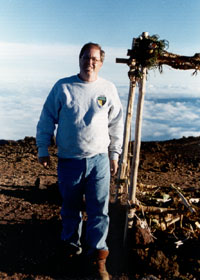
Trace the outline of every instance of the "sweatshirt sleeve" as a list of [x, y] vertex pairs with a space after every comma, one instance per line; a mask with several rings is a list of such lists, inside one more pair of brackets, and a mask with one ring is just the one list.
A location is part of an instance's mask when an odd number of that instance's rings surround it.
[[109, 149], [110, 159], [114, 160], [118, 160], [119, 156], [122, 152], [123, 134], [124, 127], [123, 122], [123, 114], [122, 105], [119, 98], [116, 87], [113, 84], [113, 90], [112, 105], [109, 114], [109, 127], [108, 125], [109, 130], [110, 142]]
[[55, 127], [58, 122], [59, 112], [61, 107], [61, 103], [59, 99], [59, 93], [56, 85], [55, 85], [49, 94], [46, 100], [41, 113], [39, 121], [37, 125], [36, 139], [36, 143], [38, 148], [38, 156], [41, 157], [47, 156], [49, 155], [48, 151], [48, 147], [51, 145], [51, 141], [54, 134]]

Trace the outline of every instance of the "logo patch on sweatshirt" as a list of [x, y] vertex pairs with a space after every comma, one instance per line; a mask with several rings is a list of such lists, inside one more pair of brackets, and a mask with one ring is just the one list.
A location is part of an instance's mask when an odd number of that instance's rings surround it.
[[104, 96], [100, 96], [97, 98], [97, 102], [100, 107], [102, 107], [106, 102], [106, 97]]

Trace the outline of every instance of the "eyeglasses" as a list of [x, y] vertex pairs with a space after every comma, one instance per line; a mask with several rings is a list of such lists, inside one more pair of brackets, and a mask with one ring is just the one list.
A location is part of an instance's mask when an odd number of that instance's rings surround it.
[[96, 57], [82, 56], [81, 58], [86, 61], [89, 61], [91, 59], [93, 63], [97, 63], [101, 61], [101, 59], [97, 59]]

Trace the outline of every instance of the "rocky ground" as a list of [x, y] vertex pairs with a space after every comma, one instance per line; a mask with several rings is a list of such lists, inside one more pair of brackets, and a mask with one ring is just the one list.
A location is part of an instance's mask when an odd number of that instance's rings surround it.
[[[111, 279], [147, 279], [151, 280], [162, 279], [190, 279], [194, 280], [200, 279], [200, 218], [199, 214], [200, 204], [200, 137], [190, 137], [162, 142], [146, 142], [141, 145], [141, 157], [138, 178], [137, 198], [138, 202], [132, 228], [124, 236], [124, 227], [126, 215], [126, 205], [112, 203], [115, 192], [115, 178], [112, 179], [111, 189], [110, 212], [111, 221], [108, 242], [111, 251], [107, 264]], [[52, 166], [48, 169], [43, 169], [37, 161], [37, 150], [35, 144], [35, 139], [27, 137], [23, 140], [13, 141], [0, 140], [0, 279], [36, 279], [40, 280], [63, 279], [93, 279], [82, 277], [82, 261], [81, 257], [75, 261], [66, 259], [60, 244], [60, 232], [61, 228], [60, 211], [61, 200], [57, 188], [56, 165], [57, 159], [55, 146], [51, 147]], [[123, 236], [127, 237], [123, 243]]]

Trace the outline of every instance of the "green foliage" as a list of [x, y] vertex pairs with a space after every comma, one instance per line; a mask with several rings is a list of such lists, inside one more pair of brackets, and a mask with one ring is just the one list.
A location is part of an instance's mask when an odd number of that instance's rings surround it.
[[161, 65], [159, 65], [157, 60], [160, 55], [162, 55], [163, 51], [168, 48], [169, 44], [168, 41], [164, 40], [159, 40], [159, 36], [158, 35], [154, 35], [152, 36], [146, 36], [148, 37], [141, 36], [135, 39], [133, 49], [128, 51], [128, 56], [129, 54], [131, 58], [136, 60], [136, 64], [139, 69], [142, 65], [142, 67], [146, 67], [149, 69], [155, 68], [159, 68], [160, 72], [162, 72], [162, 68]]

